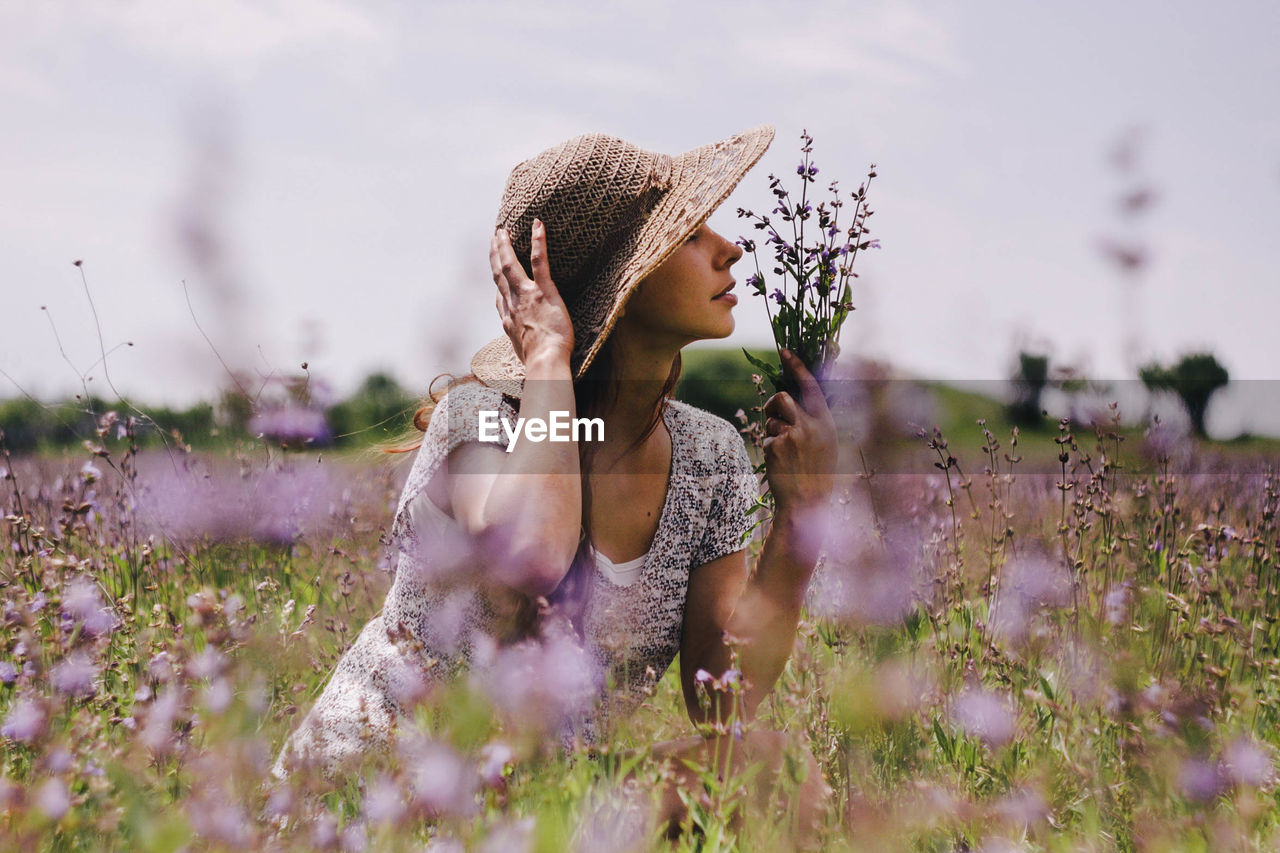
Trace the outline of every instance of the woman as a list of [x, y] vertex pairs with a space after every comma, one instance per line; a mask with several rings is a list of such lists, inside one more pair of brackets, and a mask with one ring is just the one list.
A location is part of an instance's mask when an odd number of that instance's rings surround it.
[[[626, 716], [679, 653], [688, 712], [696, 723], [727, 715], [728, 708], [699, 702], [698, 672], [720, 676], [736, 664], [743, 680], [735, 711], [747, 720], [775, 682], [789, 654], [814, 557], [800, 546], [799, 519], [831, 496], [836, 458], [835, 426], [818, 384], [798, 360], [784, 352], [783, 365], [800, 380], [801, 400], [780, 392], [766, 403], [765, 462], [777, 512], [753, 573], [744, 540], [759, 487], [740, 433], [726, 420], [669, 397], [680, 372], [680, 350], [692, 341], [727, 337], [734, 330], [732, 268], [743, 250], [706, 226], [706, 220], [771, 144], [773, 127], [764, 126], [675, 157], [649, 152], [614, 137], [592, 134], [570, 140], [514, 167], [504, 193], [489, 256], [504, 335], [482, 348], [471, 361], [473, 376], [452, 386], [430, 417], [392, 529], [402, 554], [383, 612], [367, 625], [277, 762], [277, 776], [299, 758], [332, 770], [388, 739], [426, 680], [446, 678], [477, 658], [492, 659], [496, 645], [530, 634], [531, 602], [543, 597], [576, 628], [586, 652], [604, 670], [606, 697], [599, 707], [564, 722], [589, 740], [603, 721]], [[540, 441], [498, 430], [496, 440], [482, 441], [484, 412], [496, 412], [505, 422], [601, 417], [602, 440]], [[459, 532], [480, 545], [479, 576], [462, 583], [440, 544]], [[766, 757], [775, 739], [751, 737]]]

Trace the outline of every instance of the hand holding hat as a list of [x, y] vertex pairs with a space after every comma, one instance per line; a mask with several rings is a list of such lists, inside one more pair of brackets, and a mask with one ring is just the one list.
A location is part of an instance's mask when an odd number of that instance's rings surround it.
[[496, 306], [505, 332], [517, 357], [523, 365], [545, 354], [568, 361], [574, 349], [575, 336], [570, 314], [551, 277], [548, 257], [545, 225], [538, 218], [532, 224], [530, 256], [533, 278], [526, 274], [513, 248], [510, 236], [505, 229], [498, 229], [491, 240], [490, 261], [494, 282], [497, 287]]
[[[775, 134], [772, 125], [763, 125], [673, 157], [647, 150], [614, 136], [596, 133], [574, 137], [517, 165], [508, 178], [495, 224], [511, 238], [502, 246], [506, 266], [514, 258], [526, 277], [540, 282], [528, 306], [549, 325], [554, 311], [542, 303], [543, 281], [566, 306], [573, 333], [554, 342], [570, 344], [570, 373], [575, 381], [582, 379], [624, 310], [627, 299], [646, 276], [658, 268], [710, 216], [767, 149]], [[471, 358], [471, 370], [483, 383], [517, 399], [523, 394], [524, 362], [503, 316], [508, 334], [490, 341]], [[531, 223], [536, 218], [546, 225], [541, 240], [549, 234], [556, 256], [546, 258], [542, 281], [532, 265]], [[542, 346], [544, 334], [517, 328], [523, 347], [536, 338]], [[522, 280], [513, 267], [504, 278], [511, 296], [519, 297], [509, 284]], [[521, 327], [524, 321], [513, 312], [511, 320]], [[563, 330], [558, 317], [549, 329]]]

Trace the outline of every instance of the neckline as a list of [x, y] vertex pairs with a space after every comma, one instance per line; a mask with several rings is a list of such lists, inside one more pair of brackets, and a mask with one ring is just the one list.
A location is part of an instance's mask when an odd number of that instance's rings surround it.
[[[677, 456], [683, 456], [683, 442], [677, 437], [678, 427], [675, 422], [679, 419], [674, 409], [677, 401], [669, 399], [664, 407], [663, 420], [670, 436], [672, 449], [665, 497], [655, 534], [646, 553], [632, 561], [616, 564], [609, 561], [613, 566], [624, 566], [643, 558], [643, 566], [640, 573], [642, 577], [648, 574], [652, 566], [651, 556], [659, 550], [659, 546], [665, 536], [669, 518], [674, 502], [674, 493], [677, 487], [677, 475], [682, 469], [683, 459], [677, 465]], [[592, 550], [599, 556], [609, 559], [595, 549], [593, 545]]]
[[619, 563], [615, 563], [601, 552], [597, 551], [592, 545], [591, 552], [594, 558], [603, 563], [616, 570], [634, 570], [638, 565], [642, 565], [652, 550], [632, 560]]

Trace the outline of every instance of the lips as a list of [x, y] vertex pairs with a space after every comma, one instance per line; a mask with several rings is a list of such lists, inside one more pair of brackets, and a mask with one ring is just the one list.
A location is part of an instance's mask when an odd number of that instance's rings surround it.
[[736, 282], [730, 282], [730, 284], [723, 290], [716, 295], [713, 299], [717, 299], [723, 297], [731, 291], [733, 290], [736, 285]]

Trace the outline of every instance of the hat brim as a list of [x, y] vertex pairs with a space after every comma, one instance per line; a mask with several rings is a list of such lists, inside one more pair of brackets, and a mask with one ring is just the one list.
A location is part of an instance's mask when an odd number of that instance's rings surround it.
[[[659, 267], [711, 216], [765, 152], [774, 138], [774, 126], [765, 124], [715, 143], [694, 148], [672, 158], [670, 187], [631, 238], [615, 252], [593, 284], [575, 304], [575, 328], [580, 335], [570, 362], [574, 380], [581, 380], [617, 321], [626, 302], [642, 280]], [[481, 382], [517, 399], [522, 395], [525, 368], [506, 335], [491, 340], [472, 357], [470, 368]]]

